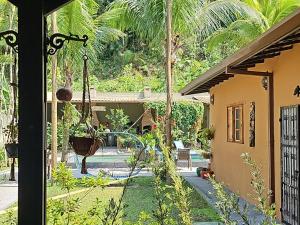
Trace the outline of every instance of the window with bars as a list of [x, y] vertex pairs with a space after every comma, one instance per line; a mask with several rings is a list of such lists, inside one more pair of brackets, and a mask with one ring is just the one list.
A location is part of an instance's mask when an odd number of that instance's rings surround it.
[[243, 105], [239, 104], [241, 105], [236, 105], [227, 107], [227, 140], [230, 142], [243, 143]]

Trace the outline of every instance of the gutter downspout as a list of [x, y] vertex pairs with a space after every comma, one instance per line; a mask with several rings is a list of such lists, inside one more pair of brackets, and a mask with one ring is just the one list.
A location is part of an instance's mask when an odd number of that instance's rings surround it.
[[270, 176], [269, 183], [270, 181], [271, 198], [271, 203], [274, 203], [275, 201], [275, 154], [274, 145], [275, 147], [274, 140], [274, 83], [273, 74], [272, 74], [268, 76], [269, 90], [269, 148], [270, 172]]

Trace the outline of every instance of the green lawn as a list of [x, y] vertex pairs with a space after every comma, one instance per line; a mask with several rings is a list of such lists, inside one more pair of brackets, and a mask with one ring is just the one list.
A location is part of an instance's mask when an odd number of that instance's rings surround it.
[[[141, 211], [144, 211], [151, 214], [153, 209], [155, 209], [153, 187], [153, 177], [136, 177], [130, 185], [125, 195], [124, 203], [129, 206], [125, 209], [125, 215], [124, 220], [128, 220], [133, 222], [137, 220], [138, 216]], [[184, 184], [192, 189], [192, 192], [190, 198], [191, 209], [193, 220], [198, 222], [205, 221], [218, 221], [219, 217], [213, 208], [211, 208], [208, 204], [195, 189], [191, 188], [193, 187], [186, 183]], [[104, 189], [98, 188], [91, 192], [86, 198], [82, 199], [82, 206], [81, 210], [88, 210], [85, 206], [94, 201], [96, 197], [101, 198], [103, 205], [106, 206], [110, 198], [113, 197], [118, 200], [122, 191], [122, 187], [110, 187]], [[84, 194], [83, 193], [74, 196], [81, 198]]]
[[[126, 216], [124, 217], [124, 221], [136, 221], [141, 211], [151, 214], [153, 209], [155, 209], [155, 201], [153, 191], [153, 177], [136, 177], [130, 185], [125, 195], [124, 203], [128, 205], [123, 212]], [[101, 200], [102, 209], [102, 213], [104, 212], [104, 208], [107, 206], [109, 201], [112, 197], [118, 200], [122, 192], [122, 186], [113, 186], [115, 187], [97, 188], [93, 189], [87, 196], [86, 191], [72, 196], [80, 199], [81, 205], [82, 206], [78, 209], [82, 212], [89, 210], [97, 197]], [[205, 221], [218, 221], [218, 215], [208, 204], [189, 184], [185, 183], [185, 186], [191, 187], [192, 191], [190, 198], [190, 203], [193, 220], [198, 222]], [[47, 196], [51, 197], [59, 195], [64, 194], [57, 186], [49, 186]], [[4, 216], [0, 216], [0, 225], [1, 223], [1, 219]]]
[[[137, 177], [134, 181], [125, 196], [125, 203], [129, 205], [125, 213], [127, 215], [126, 219], [132, 221], [136, 221], [137, 216], [141, 210], [151, 214], [152, 210], [155, 209], [154, 201], [153, 184], [153, 177]], [[190, 203], [192, 216], [194, 221], [200, 222], [205, 221], [219, 221], [218, 215], [194, 188], [185, 182], [184, 185], [192, 189], [192, 192], [190, 198]]]

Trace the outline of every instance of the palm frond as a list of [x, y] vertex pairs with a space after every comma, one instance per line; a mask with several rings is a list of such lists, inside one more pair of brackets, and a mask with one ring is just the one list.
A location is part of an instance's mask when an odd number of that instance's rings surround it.
[[246, 4], [240, 1], [234, 0], [218, 0], [213, 2], [207, 1], [203, 2], [200, 6], [198, 15], [199, 31], [199, 36], [200, 40], [204, 40], [208, 38], [212, 34], [222, 28], [230, 26], [230, 24], [237, 20], [245, 20], [250, 19], [256, 23], [265, 26], [265, 21], [257, 11], [250, 7]]
[[258, 36], [264, 31], [260, 25], [261, 24], [254, 23], [253, 21], [245, 20], [237, 20], [231, 24], [226, 28], [220, 29], [207, 39], [206, 38], [205, 42], [207, 45], [208, 51], [212, 51], [219, 46], [224, 43], [229, 43], [229, 42], [237, 48], [241, 48], [242, 47], [254, 39]]

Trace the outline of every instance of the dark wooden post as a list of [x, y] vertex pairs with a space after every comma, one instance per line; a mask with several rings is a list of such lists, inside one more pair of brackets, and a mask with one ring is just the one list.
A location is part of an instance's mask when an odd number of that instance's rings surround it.
[[44, 57], [44, 8], [44, 1], [40, 0], [31, 0], [30, 3], [27, 1], [19, 1], [18, 6], [18, 16], [19, 48], [19, 145], [19, 184], [18, 221], [20, 225], [30, 224], [34, 225], [45, 225], [45, 194], [46, 181], [45, 170], [45, 139], [46, 135], [45, 128], [45, 111], [46, 103], [45, 88]]

